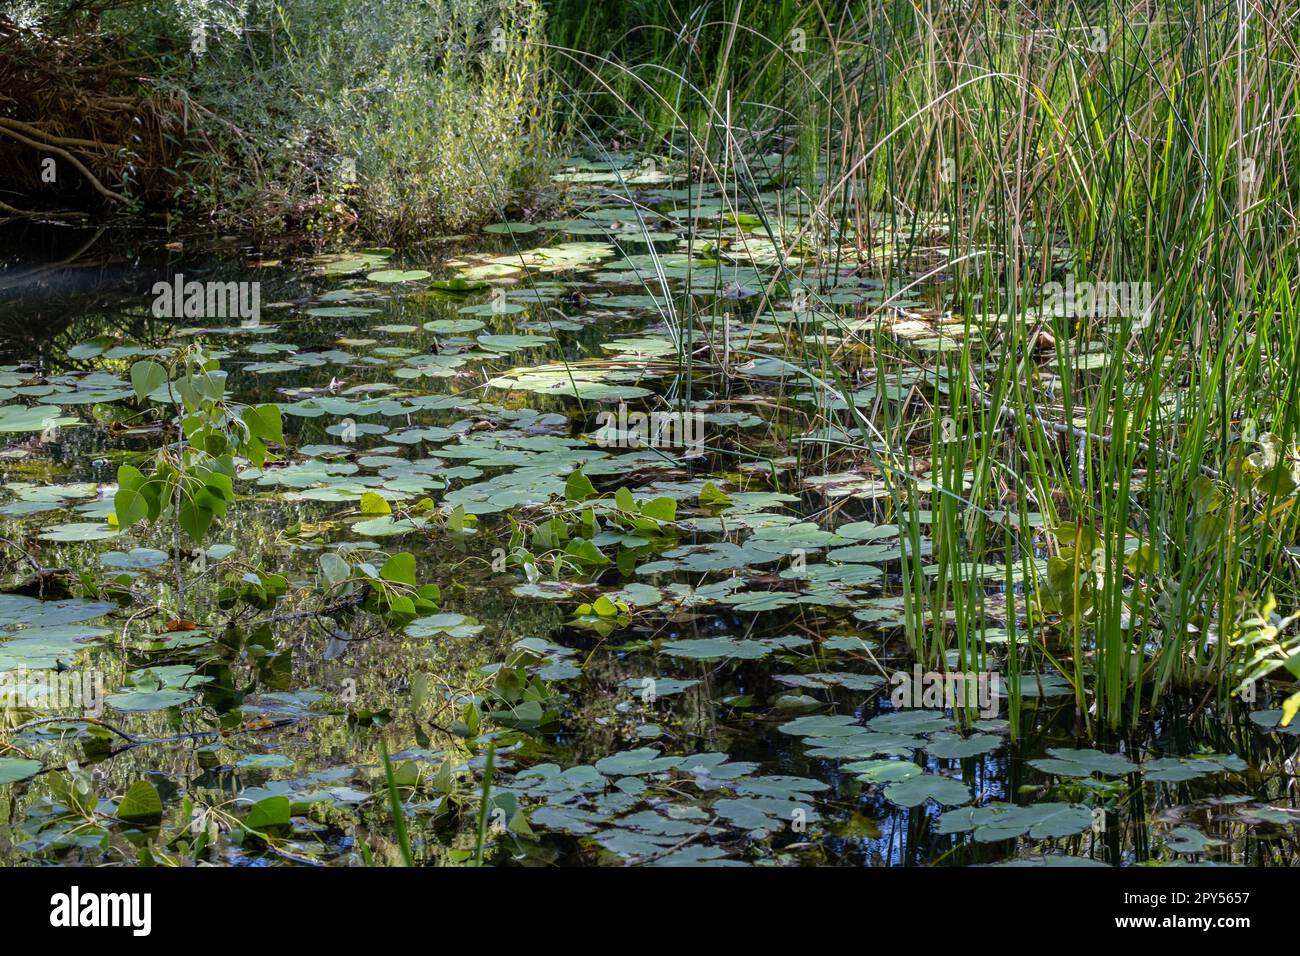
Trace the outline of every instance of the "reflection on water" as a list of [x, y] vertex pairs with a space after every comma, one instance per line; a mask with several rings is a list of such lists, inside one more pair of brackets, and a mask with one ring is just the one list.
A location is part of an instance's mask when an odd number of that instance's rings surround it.
[[[846, 864], [880, 866], [1084, 860], [1110, 864], [1186, 861], [1288, 865], [1293, 855], [1292, 740], [1195, 693], [1166, 697], [1158, 719], [1127, 738], [1084, 740], [1068, 687], [1043, 668], [1012, 727], [1004, 701], [995, 714], [892, 708], [888, 675], [913, 668], [900, 639], [902, 584], [887, 497], [811, 446], [797, 470], [791, 438], [809, 435], [797, 384], [750, 354], [722, 372], [702, 364], [688, 383], [644, 281], [646, 244], [603, 247], [562, 227], [529, 236], [529, 271], [501, 267], [516, 237], [488, 237], [404, 260], [262, 262], [233, 247], [224, 256], [134, 255], [122, 239], [70, 231], [44, 247], [46, 267], [12, 251], [5, 257], [1, 388], [6, 403], [56, 405], [77, 423], [4, 435], [2, 520], [10, 594], [1, 599], [0, 668], [69, 667], [102, 675], [111, 696], [99, 724], [36, 723], [14, 738], [10, 761], [38, 760], [42, 773], [1, 789], [0, 862], [207, 861], [246, 865], [398, 863], [379, 744], [387, 740], [419, 863], [466, 863], [476, 854], [482, 815], [489, 862]], [[167, 526], [116, 535], [107, 523], [116, 471], [174, 435], [123, 387], [133, 359], [197, 341], [228, 371], [227, 391], [241, 402], [279, 402], [287, 414], [283, 460], [243, 472], [239, 499], [207, 552], [182, 544], [191, 624], [173, 624], [175, 543]], [[638, 508], [657, 497], [675, 501], [674, 530], [604, 516], [593, 542], [614, 560], [552, 572], [505, 564], [514, 520], [535, 529], [563, 510], [567, 478], [580, 463], [598, 496], [629, 487]], [[397, 631], [371, 617], [306, 614], [320, 603], [319, 556], [344, 546], [353, 554], [413, 552], [421, 578], [442, 587], [441, 619]], [[689, 392], [705, 417], [706, 451], [697, 457], [589, 440], [601, 410]], [[197, 281], [261, 283], [257, 326], [151, 315], [152, 286], [180, 274]], [[783, 335], [781, 323], [745, 321], [745, 275], [715, 264], [678, 262], [670, 233], [662, 264], [676, 284], [715, 288], [710, 332], [752, 342]], [[478, 518], [461, 532], [439, 524], [394, 537], [353, 531], [362, 494], [378, 493], [400, 512], [424, 499]], [[263, 613], [218, 607], [218, 587], [261, 568], [286, 575], [289, 594]], [[113, 807], [139, 779], [155, 785], [163, 817], [132, 826]], [[249, 806], [287, 795], [292, 819], [249, 824]], [[880, 283], [849, 285], [838, 306], [847, 316], [879, 297]], [[992, 648], [1008, 592], [996, 576], [986, 586]], [[603, 590], [622, 605], [604, 619], [593, 603]], [[31, 708], [10, 713], [11, 725], [50, 715]], [[461, 287], [436, 286], [451, 275], [471, 276]], [[493, 771], [483, 800], [489, 743]]]

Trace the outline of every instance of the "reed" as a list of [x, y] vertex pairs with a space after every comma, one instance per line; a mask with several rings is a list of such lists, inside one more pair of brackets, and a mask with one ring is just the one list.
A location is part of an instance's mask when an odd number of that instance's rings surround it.
[[[990, 633], [1004, 631], [1014, 716], [1023, 675], [1055, 670], [1071, 684], [1082, 721], [1111, 728], [1139, 719], [1172, 689], [1229, 697], [1247, 664], [1240, 623], [1271, 594], [1283, 611], [1300, 603], [1295, 499], [1300, 320], [1295, 301], [1297, 183], [1288, 159], [1296, 154], [1296, 11], [1268, 0], [1215, 7], [1168, 2], [940, 3], [661, 3], [621, 7], [567, 0], [552, 21], [569, 31], [553, 38], [563, 101], [606, 108], [572, 128], [594, 150], [616, 129], [634, 147], [669, 153], [690, 178], [688, 198], [707, 190], [749, 216], [779, 252], [774, 271], [746, 276], [766, 292], [753, 321], [789, 305], [790, 289], [802, 281], [832, 334], [790, 340], [783, 355], [826, 400], [810, 419], [841, 424], [852, 439], [822, 454], [878, 468], [908, 551], [902, 562], [907, 640], [916, 656], [965, 668], [992, 666]], [[702, 344], [713, 367], [745, 352], [715, 334], [722, 305], [686, 295], [664, 308], [679, 347], [680, 397], [690, 398]], [[920, 353], [900, 334], [898, 301], [920, 290], [934, 297], [919, 313], [949, 339], [944, 351]], [[853, 312], [828, 303], [841, 264], [881, 279], [885, 302]], [[854, 379], [918, 382], [903, 393], [879, 386], [866, 404], [853, 399]], [[1102, 289], [1101, 308], [1062, 305], [1060, 289]], [[613, 50], [583, 51], [619, 17], [630, 18]], [[718, 243], [707, 227], [693, 224], [685, 248]], [[648, 290], [668, 288], [660, 269], [644, 277]], [[934, 557], [921, 561], [921, 540], [930, 539]]]

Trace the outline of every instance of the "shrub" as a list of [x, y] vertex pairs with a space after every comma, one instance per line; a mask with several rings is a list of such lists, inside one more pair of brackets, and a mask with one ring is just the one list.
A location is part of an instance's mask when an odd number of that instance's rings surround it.
[[[145, 68], [134, 92], [139, 102], [167, 103], [176, 121], [159, 136], [173, 147], [149, 154], [168, 157], [169, 189], [143, 194], [131, 183], [158, 180], [158, 169], [141, 170], [123, 157], [134, 149], [129, 143], [105, 145], [111, 182], [127, 195], [157, 204], [160, 198], [191, 220], [201, 216], [218, 229], [264, 237], [305, 228], [321, 243], [354, 225], [371, 240], [403, 242], [437, 230], [462, 229], [536, 202], [551, 144], [540, 0], [180, 0], [159, 6], [124, 0], [72, 4], [56, 1], [28, 7], [25, 56], [35, 63], [40, 52], [76, 41], [79, 62], [136, 56]], [[14, 117], [40, 123], [49, 117]]]
[[[537, 0], [284, 0], [254, 10], [243, 34], [250, 42], [222, 42], [196, 73], [198, 95], [242, 129], [225, 136], [225, 152], [242, 152], [250, 138], [265, 170], [251, 186], [210, 165], [214, 209], [224, 207], [223, 196], [246, 197], [255, 212], [259, 196], [272, 205], [271, 213], [291, 220], [306, 217], [322, 227], [337, 227], [355, 216], [364, 235], [383, 241], [411, 240], [430, 229], [460, 229], [495, 218], [541, 182], [550, 139], [546, 118], [541, 6]], [[234, 201], [233, 209], [250, 208], [247, 202]]]

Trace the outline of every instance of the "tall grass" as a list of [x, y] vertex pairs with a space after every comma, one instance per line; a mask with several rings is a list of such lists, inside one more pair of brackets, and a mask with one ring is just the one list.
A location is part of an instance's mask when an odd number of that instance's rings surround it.
[[381, 735], [380, 742], [381, 756], [383, 764], [388, 805], [397, 841], [402, 864], [407, 867], [413, 866], [414, 862], [403, 804], [396, 781], [393, 767], [385, 739]]
[[[1249, 661], [1238, 631], [1272, 593], [1284, 610], [1298, 605], [1295, 490], [1300, 320], [1295, 301], [1296, 237], [1297, 10], [1264, 0], [1212, 7], [1165, 2], [762, 4], [740, 0], [616, 7], [565, 0], [553, 22], [563, 93], [591, 150], [618, 134], [637, 147], [671, 151], [698, 190], [713, 187], [738, 210], [764, 211], [760, 230], [780, 251], [758, 310], [787, 309], [791, 287], [805, 279], [816, 303], [833, 287], [832, 267], [848, 263], [911, 295], [920, 276], [937, 279], [941, 297], [926, 314], [949, 332], [950, 351], [919, 352], [900, 331], [891, 302], [834, 319], [838, 337], [788, 344], [786, 354], [827, 398], [816, 417], [848, 426], [854, 438], [833, 452], [836, 468], [857, 460], [879, 470], [911, 553], [903, 558], [908, 643], [921, 659], [990, 667], [991, 622], [1005, 621], [1011, 682], [1054, 671], [1071, 683], [1082, 722], [1111, 728], [1138, 719], [1175, 687], [1226, 699]], [[1047, 283], [1122, 283], [1150, 293], [1149, 308], [1102, 311], [1060, 309], [1044, 298]], [[713, 318], [688, 297], [668, 311], [687, 383], [701, 361], [721, 362]], [[854, 404], [853, 373], [887, 383], [902, 370], [919, 377], [903, 396], [882, 387], [868, 403]], [[931, 539], [936, 569], [922, 569], [921, 538]], [[755, 199], [781, 184], [779, 209]], [[584, 49], [603, 30], [619, 42]], [[717, 238], [693, 229], [691, 247]]]

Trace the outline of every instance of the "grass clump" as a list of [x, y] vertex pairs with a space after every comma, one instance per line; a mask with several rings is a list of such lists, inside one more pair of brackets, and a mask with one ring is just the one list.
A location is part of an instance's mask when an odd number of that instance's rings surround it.
[[[990, 666], [992, 634], [1008, 643], [1007, 673], [1057, 671], [1071, 686], [1083, 722], [1112, 727], [1136, 720], [1173, 689], [1226, 698], [1247, 679], [1283, 676], [1280, 637], [1252, 656], [1258, 619], [1275, 628], [1300, 602], [1296, 365], [1300, 326], [1294, 295], [1298, 190], [1288, 168], [1295, 149], [1293, 37], [1277, 26], [1285, 12], [1267, 1], [1211, 10], [1174, 3], [832, 4], [816, 8], [728, 1], [682, 8], [666, 3], [654, 22], [629, 23], [618, 50], [666, 44], [676, 52], [647, 66], [640, 58], [581, 48], [582, 26], [563, 55], [574, 100], [609, 101], [640, 116], [638, 146], [666, 155], [688, 173], [683, 206], [703, 197], [722, 206], [720, 221], [758, 216], [746, 233], [771, 242], [776, 270], [745, 277], [765, 292], [753, 321], [791, 306], [791, 289], [800, 284], [834, 335], [792, 341], [785, 356], [829, 398], [809, 427], [843, 427], [848, 440], [824, 451], [819, 467], [868, 467], [890, 485], [889, 519], [934, 542], [934, 573], [905, 558], [908, 644], [926, 662], [956, 657], [961, 668]], [[668, 318], [687, 370], [727, 302], [693, 313], [690, 299]], [[867, 277], [894, 291], [850, 317], [832, 307], [837, 287]], [[593, 25], [611, 17], [597, 3], [568, 2], [569, 22]], [[1116, 293], [1102, 304], [1061, 299], [1061, 289], [1108, 287]], [[907, 323], [926, 323], [939, 347], [916, 348]], [[595, 153], [608, 130], [597, 116], [583, 126]], [[707, 225], [690, 237], [724, 250], [728, 238]], [[875, 397], [859, 406], [851, 396], [866, 381]], [[899, 305], [929, 289], [924, 305]], [[990, 588], [987, 567], [1005, 569]]]

